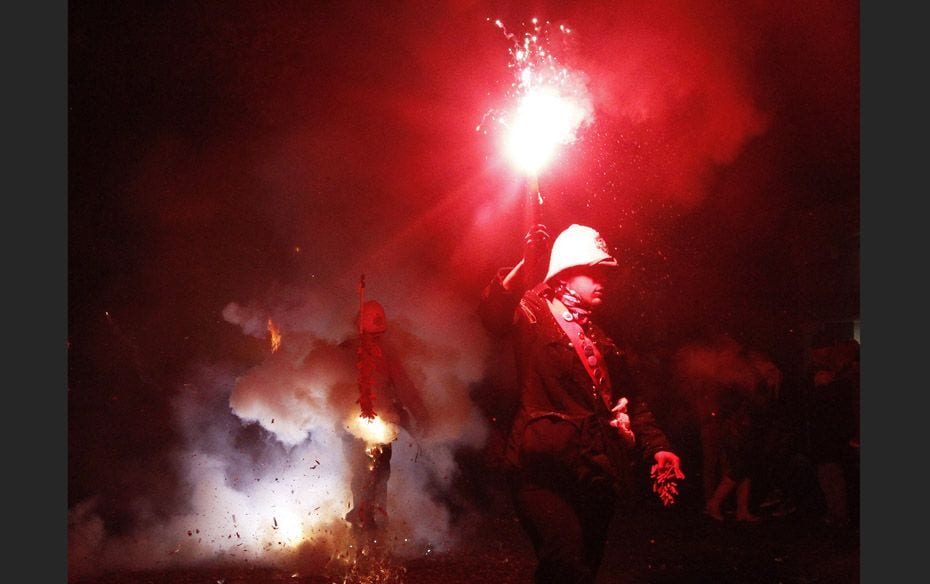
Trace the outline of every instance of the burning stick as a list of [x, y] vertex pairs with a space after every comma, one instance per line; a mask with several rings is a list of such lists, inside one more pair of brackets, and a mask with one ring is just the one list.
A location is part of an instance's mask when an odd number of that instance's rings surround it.
[[364, 305], [365, 287], [365, 275], [361, 273], [360, 277], [358, 290], [359, 298], [359, 320], [358, 325], [359, 329], [358, 331], [360, 336], [363, 332], [363, 321], [362, 317]]

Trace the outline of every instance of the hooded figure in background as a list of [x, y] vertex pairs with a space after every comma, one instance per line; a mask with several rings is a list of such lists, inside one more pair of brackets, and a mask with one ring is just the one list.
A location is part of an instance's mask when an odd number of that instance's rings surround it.
[[507, 443], [506, 458], [515, 506], [520, 520], [535, 549], [538, 563], [534, 578], [537, 583], [594, 583], [602, 559], [609, 526], [618, 498], [631, 495], [634, 456], [652, 465], [654, 488], [667, 505], [674, 501], [676, 479], [684, 479], [679, 460], [636, 386], [636, 375], [617, 346], [592, 319], [605, 294], [610, 274], [618, 265], [600, 234], [590, 227], [574, 224], [560, 233], [553, 243], [543, 282], [534, 271], [544, 268], [549, 236], [543, 225], [534, 226], [525, 238], [524, 258], [512, 269], [502, 268], [483, 291], [478, 311], [484, 326], [492, 334], [509, 338], [514, 347], [520, 400]]
[[388, 329], [384, 307], [376, 301], [370, 300], [363, 303], [356, 322], [360, 334], [341, 343], [340, 347], [355, 353], [358, 376], [358, 389], [357, 398], [352, 406], [345, 406], [352, 411], [340, 428], [346, 458], [352, 469], [351, 489], [354, 503], [345, 518], [354, 528], [373, 532], [386, 526], [388, 518], [387, 490], [391, 469], [392, 443], [397, 437], [399, 428], [403, 428], [414, 437], [425, 433], [429, 420], [429, 414], [419, 390], [411, 379], [393, 347], [382, 337]]

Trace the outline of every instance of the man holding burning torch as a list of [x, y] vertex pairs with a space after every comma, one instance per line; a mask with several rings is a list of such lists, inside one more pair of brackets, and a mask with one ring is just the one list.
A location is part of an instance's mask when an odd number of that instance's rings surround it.
[[506, 456], [517, 514], [535, 549], [538, 561], [535, 583], [593, 583], [602, 559], [609, 526], [618, 498], [631, 495], [634, 454], [651, 464], [654, 489], [666, 505], [673, 504], [677, 479], [684, 479], [679, 460], [636, 387], [636, 377], [618, 347], [592, 319], [603, 299], [609, 277], [618, 264], [598, 231], [575, 223], [560, 233], [552, 244], [545, 278], [533, 277], [534, 266], [544, 266], [549, 237], [544, 226], [536, 224], [527, 234], [524, 258], [512, 270], [501, 270], [484, 290], [478, 312], [485, 327], [493, 334], [510, 337], [515, 350], [520, 403], [508, 440]]

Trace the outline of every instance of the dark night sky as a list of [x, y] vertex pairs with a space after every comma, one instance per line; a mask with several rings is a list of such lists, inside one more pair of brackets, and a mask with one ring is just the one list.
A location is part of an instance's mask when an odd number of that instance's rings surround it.
[[172, 494], [148, 511], [169, 518], [186, 495], [170, 456], [190, 441], [177, 420], [191, 411], [177, 405], [194, 378], [214, 388], [227, 385], [203, 381], [204, 366], [242, 376], [268, 357], [267, 318], [275, 319], [287, 335], [340, 336], [354, 315], [359, 274], [403, 329], [425, 339], [442, 338], [464, 354], [461, 384], [479, 381], [486, 348], [472, 336], [450, 339], [446, 327], [476, 335], [473, 307], [492, 271], [517, 259], [525, 226], [521, 178], [504, 163], [492, 134], [475, 131], [487, 112], [503, 106], [512, 80], [506, 37], [491, 21], [497, 18], [519, 35], [531, 17], [574, 28], [571, 47], [557, 47], [566, 64], [585, 73], [594, 106], [593, 122], [540, 177], [546, 222], [554, 233], [573, 222], [589, 224], [603, 232], [623, 264], [621, 288], [608, 304], [607, 323], [624, 342], [673, 347], [714, 332], [727, 332], [787, 363], [810, 322], [858, 319], [859, 147], [859, 6], [857, 2], [541, 2], [533, 3], [461, 1], [404, 3], [387, 9], [366, 2], [298, 3], [73, 3], [68, 14], [68, 170], [69, 508], [95, 497], [108, 533], [136, 528], [138, 503], [155, 492]]

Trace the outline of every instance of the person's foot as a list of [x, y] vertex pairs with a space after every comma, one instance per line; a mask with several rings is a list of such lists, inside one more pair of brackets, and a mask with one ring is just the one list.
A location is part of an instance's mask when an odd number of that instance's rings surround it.
[[704, 513], [711, 518], [717, 521], [721, 522], [725, 519], [723, 515], [718, 506], [708, 503], [705, 507]]
[[760, 517], [747, 512], [742, 514], [737, 514], [736, 519], [737, 522], [741, 522], [756, 523], [761, 521]]

